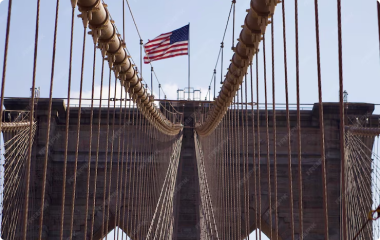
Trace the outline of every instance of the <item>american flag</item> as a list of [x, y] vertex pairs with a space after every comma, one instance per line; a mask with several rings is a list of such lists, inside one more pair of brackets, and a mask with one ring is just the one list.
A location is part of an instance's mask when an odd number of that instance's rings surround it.
[[168, 33], [164, 33], [152, 40], [149, 40], [145, 45], [145, 50], [147, 55], [144, 58], [145, 65], [153, 61], [184, 55], [188, 55], [189, 35], [189, 24], [183, 27]]

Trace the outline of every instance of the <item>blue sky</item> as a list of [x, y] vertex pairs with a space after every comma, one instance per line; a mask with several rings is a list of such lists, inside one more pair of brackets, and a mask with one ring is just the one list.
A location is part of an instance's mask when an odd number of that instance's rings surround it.
[[[162, 33], [171, 31], [191, 22], [191, 76], [192, 86], [203, 91], [201, 96], [205, 96], [214, 68], [231, 2], [216, 0], [203, 1], [199, 0], [186, 1], [170, 0], [157, 1], [149, 0], [129, 0], [132, 10], [144, 42], [157, 36]], [[344, 87], [349, 93], [349, 102], [361, 102], [380, 103], [378, 96], [380, 87], [379, 46], [376, 0], [342, 0], [342, 7]], [[36, 1], [13, 0], [13, 6], [5, 92], [6, 97], [29, 97], [32, 79]], [[326, 102], [338, 102], [338, 63], [336, 1], [326, 0], [319, 0], [323, 97]], [[301, 100], [302, 104], [318, 102], [314, 10], [313, 0], [299, 0], [299, 21]], [[36, 83], [41, 89], [41, 97], [48, 97], [53, 39], [55, 0], [41, 0], [39, 44]], [[70, 0], [61, 0], [59, 10], [59, 22], [54, 90], [54, 97], [66, 97], [69, 59], [71, 9]], [[153, 62], [158, 77], [169, 99], [176, 99], [176, 89], [187, 86], [187, 56]], [[285, 103], [281, 4], [279, 4], [274, 17], [275, 54], [276, 102]], [[294, 0], [285, 0], [286, 9], [289, 95], [291, 103], [295, 103], [295, 73]], [[78, 96], [79, 85], [83, 26], [80, 19], [75, 18], [75, 27], [72, 96]], [[129, 13], [126, 8], [126, 40], [127, 46], [134, 60], [139, 62], [139, 39]], [[89, 37], [86, 46], [86, 60], [84, 78], [84, 97], [90, 97], [92, 69], [92, 41]], [[0, 37], [0, 66], [3, 66], [3, 51], [8, 1], [0, 0]], [[107, 0], [108, 7], [119, 30], [122, 34], [122, 0]], [[249, 0], [238, 0], [236, 7], [236, 28], [235, 39], [239, 34], [246, 14], [245, 10], [249, 7]], [[271, 99], [271, 68], [270, 25], [267, 30], [267, 61], [268, 99]], [[230, 50], [232, 37], [230, 24], [225, 41], [224, 75], [233, 52]], [[264, 102], [262, 53], [260, 56], [260, 101]], [[150, 84], [150, 65], [144, 65], [143, 77]], [[100, 84], [100, 62], [98, 60], [96, 84]], [[220, 78], [220, 65], [217, 69], [217, 84]], [[154, 91], [157, 96], [157, 83], [154, 82]]]
[[[230, 1], [176, 1], [172, 0], [158, 1], [145, 1], [129, 0], [132, 10], [144, 42], [157, 36], [162, 33], [170, 31], [191, 23], [191, 66], [192, 86], [203, 91], [201, 95], [205, 96], [214, 68], [230, 6]], [[380, 85], [379, 78], [379, 50], [376, 5], [376, 0], [353, 1], [345, 0], [342, 5], [344, 70], [344, 88], [349, 92], [349, 102], [365, 102], [380, 103], [377, 97]], [[34, 39], [36, 1], [14, 0], [8, 60], [7, 80], [5, 92], [7, 96], [28, 96], [32, 81], [32, 70]], [[336, 2], [329, 0], [319, 0], [323, 96], [323, 101], [338, 101], [338, 63]], [[301, 103], [313, 103], [318, 101], [315, 35], [314, 24], [314, 5], [312, 0], [299, 0], [299, 7]], [[40, 31], [36, 85], [41, 87], [41, 97], [48, 97], [51, 63], [53, 30], [54, 26], [55, 0], [41, 0]], [[54, 97], [67, 97], [67, 79], [69, 59], [70, 27], [71, 8], [70, 1], [61, 1], [59, 11], [59, 24], [57, 48], [57, 65], [55, 73]], [[176, 89], [187, 86], [187, 56], [153, 62], [157, 76], [169, 98], [176, 99]], [[285, 103], [284, 81], [282, 23], [281, 3], [276, 10], [274, 22], [275, 32], [275, 56], [276, 102]], [[294, 0], [286, 0], [288, 71], [290, 102], [295, 104]], [[79, 89], [80, 69], [83, 28], [80, 19], [76, 18], [75, 23], [72, 96], [77, 96]], [[134, 60], [139, 62], [139, 39], [129, 13], [126, 8], [126, 40], [127, 46]], [[91, 89], [92, 61], [92, 40], [88, 38], [86, 52], [86, 60], [84, 79], [84, 97], [88, 96]], [[236, 6], [236, 39], [241, 29], [250, 0], [239, 0]], [[120, 32], [122, 32], [122, 0], [106, 2]], [[271, 99], [271, 72], [270, 25], [267, 37], [267, 63], [268, 99]], [[230, 50], [232, 37], [230, 23], [225, 42], [224, 75], [233, 52]], [[0, 32], [5, 33], [6, 16], [8, 0], [0, 3]], [[150, 84], [150, 65], [144, 65], [143, 77]], [[260, 78], [262, 87], [263, 75], [262, 56], [260, 53]], [[260, 102], [264, 102], [264, 94], [261, 86]], [[100, 76], [100, 60], [97, 64], [97, 75]], [[157, 95], [157, 82], [154, 82], [154, 91]], [[4, 46], [4, 38], [0, 38], [0, 46]], [[220, 65], [217, 69], [218, 78], [220, 78]], [[99, 85], [100, 80], [98, 76], [95, 83]], [[0, 65], [4, 61], [1, 56]]]
[[[124, 234], [123, 233], [121, 229], [118, 229], [119, 233], [119, 239], [117, 240], [130, 240], [130, 238], [125, 235], [125, 232]], [[116, 232], [112, 231], [107, 235], [107, 239], [113, 239], [115, 235], [115, 233]], [[256, 235], [254, 230], [250, 235], [250, 239], [256, 239]], [[261, 239], [264, 240], [269, 240], [269, 238], [265, 235], [263, 233]], [[122, 233], [123, 235], [123, 236], [122, 237]]]

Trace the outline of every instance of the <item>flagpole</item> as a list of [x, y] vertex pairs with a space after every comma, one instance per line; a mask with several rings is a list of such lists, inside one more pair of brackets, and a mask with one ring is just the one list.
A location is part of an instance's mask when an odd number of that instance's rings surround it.
[[188, 49], [188, 100], [190, 100], [190, 22], [189, 24], [189, 34]]
[[[379, 44], [380, 42], [380, 1], [378, 0], [377, 1], [377, 7], [378, 17], [378, 21], [379, 35]], [[380, 43], [379, 46], [380, 48]]]

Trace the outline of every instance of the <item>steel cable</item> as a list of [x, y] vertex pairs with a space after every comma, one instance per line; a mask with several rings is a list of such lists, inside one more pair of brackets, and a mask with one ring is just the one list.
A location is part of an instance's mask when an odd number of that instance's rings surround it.
[[[57, 32], [58, 24], [59, 2], [59, 0], [57, 0], [56, 7], [55, 18], [55, 22], [53, 42], [52, 64], [51, 71], [51, 79], [50, 83], [49, 102], [48, 113], [47, 128], [46, 139], [45, 152], [45, 156], [43, 172], [43, 176], [42, 185], [43, 183], [41, 194], [41, 213], [39, 227], [39, 235], [38, 239], [41, 240], [42, 238], [43, 220], [44, 216], [45, 202], [45, 196], [47, 172], [48, 158], [48, 157], [50, 142], [51, 121], [52, 103], [53, 88], [54, 80], [55, 65], [56, 47]], [[1, 127], [0, 125], [0, 129], [1, 131]]]
[[315, 10], [315, 19], [316, 39], [317, 61], [318, 82], [318, 86], [319, 106], [318, 104], [319, 112], [319, 117], [320, 139], [320, 143], [321, 147], [320, 152], [321, 152], [322, 174], [323, 198], [323, 203], [324, 219], [325, 225], [324, 229], [325, 235], [325, 240], [329, 240], [328, 217], [327, 195], [326, 170], [325, 147], [324, 121], [323, 109], [322, 94], [321, 66], [320, 55], [320, 48], [319, 25], [318, 1], [318, 0], [314, 0]]

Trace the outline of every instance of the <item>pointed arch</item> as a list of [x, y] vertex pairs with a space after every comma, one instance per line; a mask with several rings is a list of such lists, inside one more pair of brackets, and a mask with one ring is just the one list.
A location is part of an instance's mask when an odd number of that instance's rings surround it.
[[[269, 240], [270, 232], [270, 227], [266, 220], [263, 218], [261, 218], [261, 240]], [[259, 231], [260, 229], [258, 226], [257, 229], [254, 223], [250, 228], [250, 239], [256, 239], [256, 231]], [[275, 240], [283, 240], [281, 236], [279, 235], [278, 234], [278, 239]], [[272, 231], [274, 231], [273, 229]]]
[[[250, 239], [256, 239], [256, 233], [258, 230], [259, 232], [259, 228], [256, 229], [250, 233], [250, 236], [249, 234]], [[261, 240], [269, 240], [269, 238], [265, 233], [261, 231], [261, 236]], [[258, 238], [259, 240], [259, 235], [257, 235], [258, 236], [257, 240]], [[260, 232], [258, 233], [259, 234], [260, 234]]]
[[[117, 227], [116, 227], [107, 234], [107, 238], [108, 239], [114, 239], [115, 235], [116, 235], [116, 238], [115, 239], [122, 240], [131, 240], [131, 239], [128, 235], [128, 234], [124, 232], [121, 228]], [[104, 237], [103, 236], [103, 240], [105, 240], [106, 238]]]

